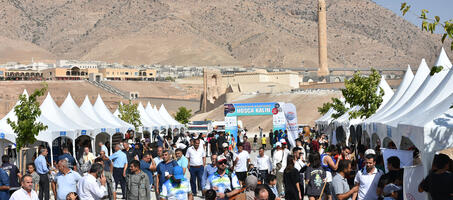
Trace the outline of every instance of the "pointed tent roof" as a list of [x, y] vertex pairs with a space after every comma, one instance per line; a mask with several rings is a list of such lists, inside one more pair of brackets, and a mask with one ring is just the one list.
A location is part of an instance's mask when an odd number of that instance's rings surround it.
[[398, 101], [407, 89], [412, 81], [412, 80], [414, 77], [414, 75], [410, 67], [411, 66], [408, 66], [404, 76], [403, 79], [398, 87], [398, 88], [390, 100], [384, 105], [379, 108], [376, 113], [366, 120], [364, 121], [367, 123], [374, 121], [374, 119], [378, 117], [382, 114], [384, 113]]
[[[406, 102], [409, 102], [403, 105], [391, 115], [383, 119], [381, 121], [393, 127], [396, 127], [398, 122], [399, 118], [416, 107], [431, 95], [433, 92], [439, 85], [449, 72], [449, 68], [445, 68], [437, 74], [427, 76], [427, 77], [423, 83], [411, 98]], [[439, 57], [435, 65], [437, 65], [442, 58]]]
[[149, 101], [148, 100], [145, 110], [150, 117], [151, 118], [156, 121], [160, 124], [165, 128], [168, 128], [169, 125], [168, 122], [165, 121], [158, 111], [153, 109]]
[[153, 129], [160, 129], [161, 124], [158, 123], [150, 118], [148, 114], [146, 113], [145, 108], [144, 108], [142, 103], [140, 101], [137, 108], [137, 111], [138, 109], [140, 115], [140, 119], [143, 125], [148, 128]]
[[120, 115], [118, 107], [114, 112], [113, 115], [117, 117], [121, 116]]
[[175, 120], [170, 115], [163, 104], [162, 104], [159, 110], [160, 115], [169, 123], [173, 126], [176, 127], [181, 127], [181, 124]]
[[49, 92], [48, 94], [43, 102], [40, 107], [42, 115], [56, 124], [62, 127], [67, 127], [68, 129], [75, 130], [79, 132], [90, 129], [90, 127], [76, 123], [63, 112], [57, 105], [52, 98]]
[[99, 123], [92, 119], [83, 112], [81, 110], [74, 101], [70, 93], [69, 92], [63, 104], [59, 107], [67, 116], [71, 116], [71, 119], [78, 124], [79, 124], [83, 125], [92, 129], [93, 133], [98, 133], [103, 126], [103, 125]]
[[98, 96], [94, 105], [93, 108], [96, 113], [108, 122], [126, 130], [130, 128], [134, 128], [134, 126], [129, 124], [114, 116], [108, 109], [104, 103], [100, 95], [98, 93]]
[[[121, 130], [120, 128], [122, 127], [116, 124], [113, 124], [105, 120], [97, 114], [92, 105], [87, 95], [86, 95], [84, 100], [80, 107], [80, 110], [87, 116], [88, 116], [97, 123], [102, 125], [103, 127], [99, 130], [102, 132], [106, 132], [112, 134], [113, 134], [117, 132], [122, 132], [125, 130]], [[116, 129], [120, 129], [120, 130], [121, 131], [116, 130]]]

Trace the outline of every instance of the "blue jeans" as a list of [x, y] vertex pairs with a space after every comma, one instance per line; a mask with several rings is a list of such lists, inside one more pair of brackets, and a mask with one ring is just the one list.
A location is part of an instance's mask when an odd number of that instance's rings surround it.
[[[204, 166], [200, 166], [202, 167], [190, 167], [189, 171], [190, 171], [190, 181], [192, 193], [194, 195], [198, 194], [197, 193], [197, 180], [198, 178], [198, 183], [199, 187], [201, 186], [201, 182], [204, 169]], [[201, 190], [202, 190], [202, 188], [198, 188]]]

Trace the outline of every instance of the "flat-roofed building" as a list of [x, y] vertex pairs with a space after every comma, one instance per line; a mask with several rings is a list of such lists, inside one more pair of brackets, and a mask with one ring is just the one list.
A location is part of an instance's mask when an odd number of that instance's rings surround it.
[[0, 80], [43, 80], [43, 74], [40, 72], [36, 70], [20, 70], [12, 69], [0, 68]]

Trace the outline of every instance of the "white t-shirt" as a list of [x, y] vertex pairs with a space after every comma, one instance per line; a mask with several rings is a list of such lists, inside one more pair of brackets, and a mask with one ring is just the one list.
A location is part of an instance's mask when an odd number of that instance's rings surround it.
[[10, 198], [10, 200], [38, 200], [38, 196], [36, 192], [33, 190], [32, 189], [30, 196], [27, 191], [22, 188], [14, 192]]
[[289, 150], [285, 148], [284, 150], [275, 151], [274, 153], [273, 160], [273, 167], [276, 167], [277, 165], [277, 163], [281, 162], [282, 166], [282, 168], [278, 171], [283, 173], [286, 167], [287, 163], [287, 157], [290, 153], [290, 151]]
[[249, 154], [247, 151], [243, 150], [243, 151], [237, 154], [238, 161], [235, 167], [235, 171], [238, 172], [246, 172], [247, 170], [247, 160], [250, 159]]
[[358, 200], [366, 200], [370, 199], [371, 200], [378, 199], [376, 192], [379, 180], [383, 173], [382, 171], [375, 168], [371, 174], [367, 173], [366, 168], [364, 168], [358, 172], [354, 180], [355, 184], [359, 183]]
[[272, 164], [269, 157], [267, 155], [263, 155], [263, 157], [258, 156], [255, 161], [255, 167], [257, 167], [259, 171], [260, 170], [268, 170], [269, 173], [271, 169], [272, 171]]
[[197, 150], [196, 150], [194, 146], [189, 147], [186, 153], [186, 156], [189, 160], [189, 166], [199, 166], [203, 165], [203, 158], [206, 157], [206, 153], [203, 147], [200, 142], [200, 144]]

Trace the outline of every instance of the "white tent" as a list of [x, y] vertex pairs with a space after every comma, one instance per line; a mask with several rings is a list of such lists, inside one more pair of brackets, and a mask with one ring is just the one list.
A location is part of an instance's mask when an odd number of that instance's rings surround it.
[[367, 132], [372, 134], [371, 130], [371, 126], [367, 126], [373, 122], [377, 122], [374, 120], [377, 119], [382, 115], [386, 113], [388, 109], [392, 107], [395, 103], [397, 103], [409, 87], [414, 77], [414, 75], [410, 67], [409, 65], [401, 82], [398, 88], [395, 93], [389, 101], [389, 102], [379, 108], [376, 113], [364, 121], [363, 126], [367, 128], [362, 129]]
[[130, 129], [134, 129], [134, 126], [127, 123], [123, 121], [117, 117], [112, 114], [108, 109], [104, 103], [99, 94], [94, 105], [93, 104], [93, 108], [96, 114], [101, 118], [102, 118], [109, 123], [114, 125], [115, 127], [119, 127], [120, 131], [116, 131], [118, 132], [122, 132], [123, 133]]
[[116, 109], [113, 114], [115, 116], [119, 118], [120, 116], [119, 110], [117, 109]]
[[111, 123], [105, 120], [104, 119], [104, 118], [97, 114], [97, 113], [94, 109], [88, 97], [87, 95], [80, 107], [80, 109], [85, 115], [90, 117], [90, 119], [91, 119], [97, 123], [102, 125], [102, 126], [99, 130], [99, 132], [106, 132], [111, 134], [111, 135], [118, 132], [119, 133], [121, 133], [122, 132], [121, 127], [120, 125]]
[[171, 117], [169, 113], [167, 111], [164, 105], [162, 104], [159, 110], [159, 113], [163, 119], [168, 123], [166, 124], [169, 124], [171, 128], [180, 128], [182, 125]]
[[[448, 83], [449, 77], [451, 77], [452, 73], [449, 73], [451, 66], [451, 64], [443, 49], [442, 51], [437, 61], [436, 60], [435, 66], [443, 66], [443, 70], [431, 76], [429, 74], [420, 86], [413, 95], [408, 98], [407, 103], [403, 104], [397, 109], [394, 110], [394, 112], [381, 119], [377, 124], [377, 135], [382, 139], [386, 137], [391, 138], [398, 147], [401, 142], [401, 134], [397, 130], [398, 123], [410, 112], [413, 111], [411, 115], [405, 117], [412, 118], [416, 117], [413, 116], [414, 112], [418, 113], [419, 110], [424, 109], [428, 106], [425, 101], [427, 101], [434, 96], [439, 96], [435, 93], [443, 93], [445, 87], [441, 86], [442, 85]], [[433, 104], [439, 103], [442, 100], [440, 99]], [[447, 90], [447, 95], [451, 94], [451, 89], [449, 94]]]
[[169, 125], [163, 118], [158, 111], [153, 109], [149, 101], [145, 109], [146, 112], [150, 117], [151, 118], [156, 121], [163, 126], [161, 127], [166, 129], [170, 126]]
[[145, 130], [152, 132], [152, 130], [160, 130], [160, 129], [162, 125], [157, 122], [154, 120], [150, 118], [150, 117], [145, 110], [142, 103], [140, 101], [137, 108], [137, 109], [140, 115], [140, 120], [145, 128]]
[[[350, 112], [352, 112], [360, 110], [362, 108], [359, 106], [355, 106], [351, 108], [347, 111], [347, 112], [338, 118], [332, 121], [332, 126], [335, 131], [338, 127], [342, 127], [345, 133], [346, 139], [347, 142], [350, 136], [350, 126], [355, 126], [362, 123], [364, 119], [358, 118], [356, 118], [350, 119]], [[378, 91], [379, 93], [381, 89], [385, 92], [382, 98], [383, 100], [378, 110], [386, 105], [390, 100], [394, 94], [393, 90], [391, 88], [388, 84], [384, 77], [382, 75], [379, 85]]]

